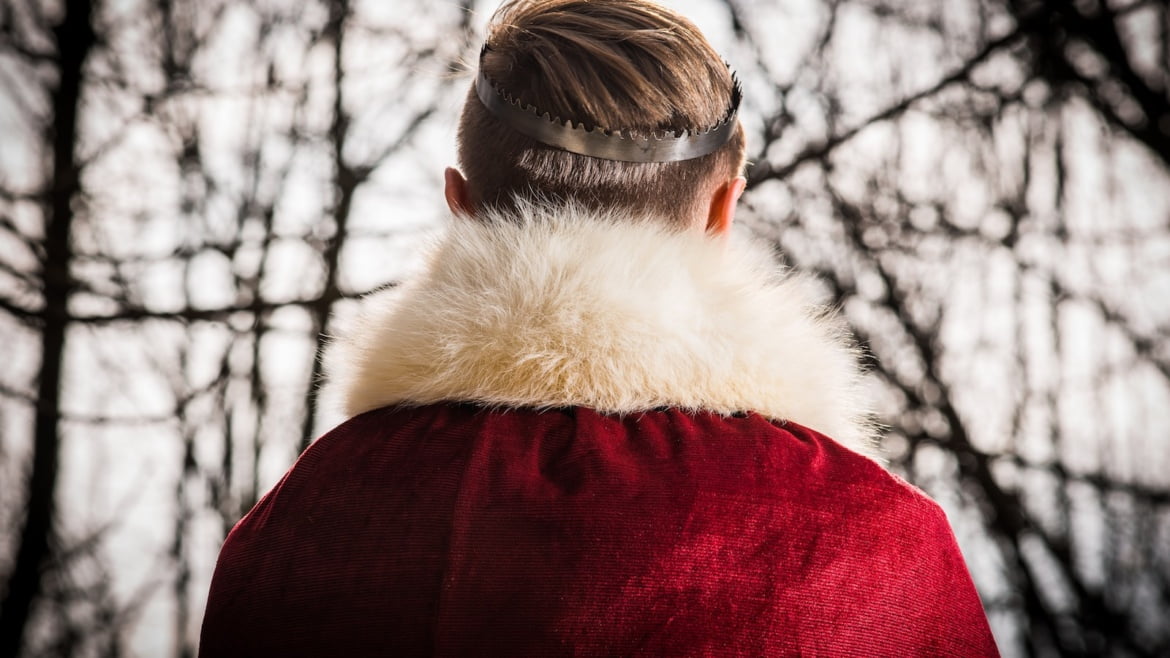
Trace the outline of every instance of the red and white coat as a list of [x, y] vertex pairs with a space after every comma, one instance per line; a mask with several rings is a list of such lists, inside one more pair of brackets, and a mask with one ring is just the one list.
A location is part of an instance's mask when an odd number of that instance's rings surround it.
[[944, 514], [936, 504], [867, 457], [874, 445], [855, 351], [840, 323], [815, 302], [807, 282], [777, 270], [766, 248], [667, 229], [663, 222], [528, 205], [512, 216], [456, 220], [431, 253], [420, 277], [370, 298], [327, 350], [323, 400], [347, 420], [313, 444], [279, 483], [231, 532], [220, 554], [204, 622], [201, 655], [387, 655], [988, 656], [997, 654], [982, 607]]

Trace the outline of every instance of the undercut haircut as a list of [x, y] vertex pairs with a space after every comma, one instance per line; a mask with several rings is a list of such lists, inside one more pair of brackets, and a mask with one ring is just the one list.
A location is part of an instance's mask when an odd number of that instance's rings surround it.
[[[708, 130], [726, 117], [735, 85], [728, 67], [696, 27], [686, 18], [649, 0], [510, 0], [500, 7], [491, 20], [480, 67], [496, 85], [521, 102], [560, 119], [633, 134]], [[543, 199], [574, 203], [597, 210], [617, 209], [681, 224], [706, 216], [706, 203], [718, 185], [742, 172], [746, 146], [742, 127], [737, 120], [732, 137], [724, 146], [705, 156], [677, 162], [645, 163], [614, 161], [575, 154], [542, 144], [506, 126], [485, 108], [471, 86], [458, 127], [458, 154], [461, 168], [470, 182], [475, 207], [510, 209], [520, 200]]]

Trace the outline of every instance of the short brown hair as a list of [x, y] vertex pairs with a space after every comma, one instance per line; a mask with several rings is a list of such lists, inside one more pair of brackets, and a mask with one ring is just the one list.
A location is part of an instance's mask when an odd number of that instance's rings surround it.
[[[524, 103], [557, 117], [607, 129], [640, 132], [705, 130], [725, 118], [734, 85], [727, 66], [695, 26], [685, 18], [648, 0], [509, 0], [493, 16], [480, 66], [494, 82]], [[516, 198], [542, 197], [576, 202], [591, 208], [618, 207], [682, 222], [706, 212], [702, 205], [717, 184], [738, 174], [743, 167], [745, 147], [742, 127], [737, 124], [732, 140], [715, 152], [691, 160], [661, 163], [635, 163], [598, 159], [563, 151], [540, 143], [509, 128], [489, 113], [478, 99], [473, 86], [465, 103], [458, 131], [459, 161], [471, 185], [475, 206], [513, 208]]]

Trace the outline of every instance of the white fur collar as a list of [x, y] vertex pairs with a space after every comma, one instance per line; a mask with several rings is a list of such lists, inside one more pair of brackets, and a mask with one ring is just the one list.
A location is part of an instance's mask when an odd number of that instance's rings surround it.
[[673, 232], [656, 222], [565, 208], [528, 206], [515, 216], [456, 220], [430, 255], [425, 272], [413, 282], [365, 297], [351, 327], [333, 340], [326, 352], [323, 403], [348, 416], [395, 403], [422, 404], [453, 399], [505, 406], [586, 406], [603, 412], [629, 413], [664, 407], [732, 413], [745, 410], [811, 427], [858, 451], [872, 452], [872, 430], [860, 384], [857, 355], [840, 322], [812, 302], [807, 281], [780, 273], [766, 248], [736, 240], [718, 240], [696, 233]]

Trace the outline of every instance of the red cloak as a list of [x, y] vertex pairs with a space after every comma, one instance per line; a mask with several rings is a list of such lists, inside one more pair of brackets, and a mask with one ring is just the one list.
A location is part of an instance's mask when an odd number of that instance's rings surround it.
[[734, 416], [662, 410], [619, 417], [582, 409], [494, 411], [470, 405], [435, 404], [419, 408], [385, 408], [356, 417], [314, 443], [282, 480], [230, 533], [218, 561], [203, 628], [200, 656], [610, 656], [993, 656], [997, 654], [982, 607], [945, 518], [938, 505], [873, 462], [802, 426], [772, 422], [756, 414]]
[[593, 655], [770, 656], [989, 656], [997, 654], [981, 604], [941, 508], [862, 453], [872, 444], [857, 356], [841, 325], [816, 304], [801, 280], [776, 272], [768, 249], [727, 243], [634, 218], [592, 217], [580, 209], [523, 207], [518, 216], [457, 220], [417, 279], [366, 300], [349, 329], [338, 323], [327, 357], [324, 397], [339, 404], [345, 422], [313, 444], [273, 490], [235, 527], [224, 544], [212, 583], [202, 635], [201, 656]]

